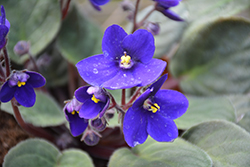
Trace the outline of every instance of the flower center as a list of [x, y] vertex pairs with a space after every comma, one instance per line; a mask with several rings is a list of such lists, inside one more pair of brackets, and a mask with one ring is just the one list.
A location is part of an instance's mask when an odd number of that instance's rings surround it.
[[92, 98], [90, 99], [96, 103], [98, 103], [100, 100], [96, 98], [94, 94], [93, 94]]
[[73, 115], [77, 114], [75, 113], [79, 114], [79, 111], [75, 111], [75, 110], [70, 113]]
[[132, 67], [133, 63], [130, 56], [128, 55], [127, 54], [124, 50], [124, 55], [119, 59], [121, 59], [120, 63], [120, 67], [126, 69], [128, 69]]
[[18, 87], [24, 86], [26, 83], [27, 82], [22, 82], [18, 81], [17, 84]]
[[143, 107], [147, 110], [153, 112], [151, 113], [156, 113], [159, 109], [160, 111], [160, 106], [156, 103], [152, 103], [151, 100], [148, 99], [144, 101]]

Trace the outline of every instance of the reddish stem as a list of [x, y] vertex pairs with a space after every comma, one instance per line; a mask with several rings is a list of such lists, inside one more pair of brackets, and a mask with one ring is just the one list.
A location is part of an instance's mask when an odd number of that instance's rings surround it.
[[122, 95], [121, 104], [123, 107], [126, 103], [126, 89], [122, 89]]
[[11, 103], [14, 113], [15, 117], [18, 123], [23, 129], [32, 134], [36, 136], [44, 138], [52, 142], [54, 142], [54, 137], [45, 131], [41, 128], [35, 127], [29, 124], [26, 124], [22, 118], [22, 117], [17, 106], [14, 103], [14, 98], [13, 100], [12, 98]]
[[[69, 7], [71, 0], [68, 0], [65, 8], [63, 9], [62, 10], [62, 20], [65, 19], [65, 18], [67, 15]], [[62, 2], [61, 4], [61, 9], [62, 7]]]
[[138, 27], [136, 22], [137, 12], [138, 14], [139, 4], [140, 0], [137, 0], [136, 3], [134, 14], [133, 21], [133, 25], [132, 34]]

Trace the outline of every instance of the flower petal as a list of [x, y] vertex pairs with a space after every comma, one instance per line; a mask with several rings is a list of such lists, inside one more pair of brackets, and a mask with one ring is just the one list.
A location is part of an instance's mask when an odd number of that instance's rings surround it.
[[90, 0], [90, 2], [96, 5], [100, 6], [105, 4], [109, 2], [109, 0]]
[[16, 90], [17, 87], [9, 87], [8, 81], [6, 81], [3, 85], [0, 91], [0, 101], [3, 102], [7, 102], [11, 100], [14, 96], [14, 94]]
[[131, 56], [132, 60], [141, 62], [145, 64], [149, 63], [149, 62], [152, 58], [154, 54], [155, 48], [154, 42], [154, 38], [152, 34], [146, 30], [142, 29], [140, 29], [131, 34], [124, 38], [124, 40], [122, 43], [123, 50], [127, 52], [127, 54]]
[[115, 62], [116, 61], [111, 61], [107, 59], [102, 55], [95, 55], [82, 60], [76, 64], [76, 66], [81, 77], [89, 84], [95, 86], [99, 86], [108, 80], [109, 80], [114, 77], [117, 73], [119, 69], [119, 63]]
[[151, 96], [154, 96], [156, 92], [157, 94], [158, 91], [166, 80], [167, 80], [168, 74], [166, 74], [164, 75], [154, 83], [147, 89], [149, 89], [153, 88], [153, 90], [151, 94]]
[[66, 112], [65, 111], [66, 117], [66, 119], [67, 117], [69, 121], [71, 134], [74, 136], [78, 136], [82, 134], [87, 127], [88, 125], [88, 120], [84, 119], [85, 118], [80, 118], [78, 114], [71, 115], [73, 114]]
[[36, 99], [36, 95], [34, 90], [32, 86], [28, 83], [27, 82], [24, 86], [18, 87], [16, 89], [16, 93], [15, 91], [14, 97], [16, 98], [17, 102], [21, 104], [22, 106], [27, 107], [32, 107], [35, 103]]
[[24, 72], [26, 73], [30, 76], [27, 82], [34, 88], [41, 87], [45, 85], [46, 81], [46, 79], [40, 74], [36, 72], [28, 71]]
[[110, 79], [102, 84], [101, 87], [103, 87], [109, 89], [124, 89], [133, 87], [139, 85], [141, 82], [138, 78], [134, 76], [134, 74], [132, 70], [131, 71], [127, 69], [127, 70], [120, 69], [116, 74], [115, 76], [114, 76]]
[[168, 10], [164, 10], [160, 11], [160, 12], [169, 18], [176, 21], [184, 21], [180, 16], [171, 10], [167, 9]]
[[132, 106], [133, 110], [137, 110], [138, 108], [142, 108], [145, 100], [151, 95], [152, 90], [150, 89], [148, 89], [137, 99], [136, 100], [133, 104]]
[[161, 74], [164, 70], [166, 66], [166, 62], [163, 61], [159, 59], [151, 59], [151, 61], [147, 64], [146, 65], [141, 63], [137, 63], [135, 69], [133, 73], [134, 73], [135, 77], [136, 78], [141, 80], [141, 83], [138, 85], [136, 86], [145, 86], [155, 81]]
[[90, 99], [86, 101], [85, 102], [82, 106], [79, 112], [79, 117], [87, 119], [92, 119], [96, 117], [101, 111], [105, 105], [105, 104], [101, 102], [97, 103], [94, 102]]
[[108, 108], [110, 103], [110, 99], [108, 98], [106, 103], [102, 110], [99, 114], [99, 118], [103, 117], [103, 116]]
[[174, 121], [170, 119], [163, 117], [160, 114], [156, 113], [150, 113], [150, 115], [148, 115], [148, 122], [147, 131], [150, 136], [157, 141], [162, 142], [168, 142], [172, 141], [176, 138], [178, 137], [178, 129]]
[[161, 5], [167, 8], [169, 7], [173, 7], [178, 5], [181, 0], [153, 0], [159, 3]]
[[154, 101], [160, 106], [160, 110], [156, 112], [158, 112], [164, 117], [166, 117], [170, 119], [174, 119], [178, 118], [183, 115], [186, 111], [188, 107], [188, 101], [186, 97], [181, 93], [177, 91], [171, 90], [161, 90], [157, 92], [154, 97]]
[[76, 98], [79, 102], [86, 103], [84, 102], [92, 98], [92, 95], [90, 95], [87, 93], [87, 89], [91, 86], [83, 86], [85, 87], [81, 87], [76, 90], [74, 94]]
[[147, 138], [148, 135], [146, 130], [147, 126], [147, 114], [142, 110], [134, 110], [131, 108], [129, 108], [125, 115], [123, 123], [123, 131], [125, 140], [130, 147], [133, 147], [139, 144], [140, 144], [144, 143]]
[[4, 47], [6, 43], [6, 36], [9, 30], [7, 26], [3, 25], [0, 25], [0, 49]]
[[104, 33], [104, 34], [102, 42], [102, 49], [104, 56], [105, 57], [111, 60], [119, 60], [122, 55], [123, 55], [124, 51], [122, 47], [121, 48], [121, 44], [123, 40], [127, 35], [127, 34], [123, 29], [123, 28], [117, 25], [113, 25], [109, 27], [108, 27]]

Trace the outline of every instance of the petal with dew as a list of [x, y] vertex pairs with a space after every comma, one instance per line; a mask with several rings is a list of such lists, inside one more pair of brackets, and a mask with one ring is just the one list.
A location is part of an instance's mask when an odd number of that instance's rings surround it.
[[119, 60], [119, 58], [123, 55], [124, 51], [122, 47], [121, 46], [123, 40], [127, 35], [123, 28], [117, 25], [113, 25], [109, 27], [108, 27], [104, 33], [104, 34], [102, 42], [102, 50], [105, 58], [112, 60]]
[[164, 117], [166, 117], [170, 119], [174, 119], [178, 118], [184, 114], [187, 110], [189, 104], [187, 98], [181, 93], [177, 91], [173, 90], [161, 90], [157, 92], [154, 97], [154, 101], [160, 106], [159, 114], [160, 114]]
[[172, 141], [178, 137], [178, 129], [174, 121], [170, 119], [164, 117], [157, 113], [150, 113], [150, 115], [148, 115], [148, 122], [147, 131], [150, 136], [155, 140], [161, 142], [168, 142]]
[[123, 49], [127, 52], [127, 54], [131, 56], [132, 60], [141, 62], [145, 64], [149, 63], [152, 58], [154, 54], [155, 48], [154, 42], [154, 38], [152, 34], [146, 30], [142, 29], [140, 29], [131, 34], [124, 38], [124, 42], [123, 40], [122, 45]]
[[130, 147], [133, 147], [139, 144], [140, 144], [144, 143], [147, 138], [148, 135], [146, 130], [147, 126], [147, 115], [145, 115], [144, 110], [134, 110], [131, 108], [129, 108], [125, 115], [123, 123], [123, 131], [125, 140]]

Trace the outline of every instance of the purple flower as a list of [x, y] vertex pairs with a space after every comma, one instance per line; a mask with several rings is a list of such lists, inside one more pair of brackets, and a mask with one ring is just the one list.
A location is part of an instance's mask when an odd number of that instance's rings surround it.
[[85, 86], [83, 87], [81, 87], [75, 91], [75, 96], [77, 100], [83, 103], [83, 104], [80, 110], [79, 111], [79, 117], [87, 119], [92, 119], [98, 116], [98, 114], [100, 119], [102, 117], [109, 106], [110, 100], [105, 90], [99, 87]]
[[78, 99], [73, 98], [72, 100], [67, 102], [63, 109], [67, 120], [69, 121], [71, 134], [74, 136], [76, 136], [80, 135], [84, 132], [88, 125], [88, 120], [83, 118], [79, 117], [79, 112], [82, 106], [82, 103], [78, 101], [76, 100]]
[[0, 49], [1, 49], [5, 46], [6, 42], [6, 37], [9, 31], [10, 25], [9, 21], [6, 18], [5, 11], [3, 6], [1, 6], [1, 10], [0, 23]]
[[40, 74], [35, 72], [27, 71], [13, 71], [8, 80], [3, 84], [1, 89], [0, 92], [0, 101], [2, 102], [6, 102], [10, 101], [14, 96], [18, 103], [25, 107], [31, 107], [35, 104], [36, 97], [34, 89], [35, 88], [43, 86], [46, 82], [45, 78]]
[[157, 2], [156, 9], [169, 18], [176, 21], [183, 21], [183, 19], [177, 14], [169, 9], [170, 8], [178, 5], [181, 0], [155, 0], [153, 1]]
[[179, 92], [172, 90], [159, 90], [160, 88], [167, 78], [167, 75], [166, 74], [148, 88], [134, 103], [128, 110], [125, 115], [124, 120], [123, 127], [123, 131], [125, 139], [129, 146], [133, 147], [139, 144], [143, 144], [149, 135], [157, 141], [162, 142], [168, 142], [173, 140], [178, 137], [178, 129], [173, 120], [183, 115], [186, 111], [188, 107], [188, 101], [184, 95]]
[[84, 80], [91, 85], [102, 87], [109, 89], [121, 89], [130, 88], [136, 86], [144, 86], [149, 84], [156, 80], [160, 75], [164, 69], [166, 65], [164, 61], [157, 59], [153, 59], [154, 51], [155, 51], [154, 38], [152, 34], [146, 30], [140, 29], [129, 35], [118, 25], [113, 25], [108, 27], [104, 34], [102, 42], [102, 48], [103, 54], [97, 55], [92, 56], [82, 60], [76, 64], [79, 73]]
[[104, 5], [110, 1], [108, 0], [90, 0], [90, 2], [95, 9], [99, 11], [101, 11], [101, 10], [100, 6]]

